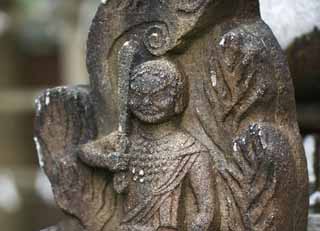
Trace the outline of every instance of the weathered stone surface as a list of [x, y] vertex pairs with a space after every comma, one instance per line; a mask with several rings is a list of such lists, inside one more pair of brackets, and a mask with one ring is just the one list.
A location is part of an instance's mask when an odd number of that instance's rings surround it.
[[148, 0], [110, 0], [100, 6], [93, 22], [89, 36], [87, 61], [91, 84], [87, 87], [61, 88], [46, 91], [37, 101], [36, 135], [43, 166], [52, 184], [57, 203], [64, 212], [70, 215], [71, 223], [59, 225], [52, 229], [65, 230], [107, 231], [114, 230], [142, 231], [207, 230], [236, 231], [260, 230], [302, 231], [307, 229], [308, 197], [308, 182], [305, 158], [296, 120], [294, 94], [288, 67], [281, 49], [270, 30], [261, 19], [257, 0], [217, 1], [210, 0], [176, 1]]

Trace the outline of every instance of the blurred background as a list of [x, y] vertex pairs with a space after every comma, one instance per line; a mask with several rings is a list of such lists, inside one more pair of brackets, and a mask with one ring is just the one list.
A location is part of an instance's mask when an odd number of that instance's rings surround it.
[[[85, 49], [86, 39], [91, 20], [100, 0], [0, 0], [0, 177], [0, 230], [7, 231], [34, 231], [54, 224], [59, 220], [63, 219], [63, 214], [55, 207], [49, 183], [39, 167], [33, 137], [34, 97], [43, 89], [61, 85], [71, 85], [89, 82], [85, 66]], [[320, 230], [317, 218], [320, 214], [320, 80], [320, 25], [320, 0], [260, 0], [263, 19], [270, 25], [284, 50], [287, 54], [296, 90], [296, 97], [299, 122], [304, 141], [309, 167], [311, 214], [315, 214], [311, 218], [310, 230]]]

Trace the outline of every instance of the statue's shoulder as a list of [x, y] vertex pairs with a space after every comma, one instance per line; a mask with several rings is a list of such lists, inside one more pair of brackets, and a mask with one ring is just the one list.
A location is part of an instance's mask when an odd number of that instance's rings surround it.
[[181, 154], [182, 155], [196, 154], [203, 153], [208, 153], [208, 148], [197, 139], [189, 133], [188, 132], [181, 129], [174, 134], [172, 136], [167, 144], [168, 145], [176, 152]]

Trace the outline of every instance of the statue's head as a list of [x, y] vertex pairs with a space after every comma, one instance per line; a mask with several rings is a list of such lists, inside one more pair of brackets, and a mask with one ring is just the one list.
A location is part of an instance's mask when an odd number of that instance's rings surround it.
[[129, 107], [133, 116], [146, 123], [159, 123], [164, 122], [176, 115], [180, 114], [184, 111], [187, 104], [187, 83], [182, 73], [180, 73], [176, 66], [172, 63], [166, 60], [162, 60], [149, 61], [137, 66], [133, 71], [131, 77], [129, 96]]

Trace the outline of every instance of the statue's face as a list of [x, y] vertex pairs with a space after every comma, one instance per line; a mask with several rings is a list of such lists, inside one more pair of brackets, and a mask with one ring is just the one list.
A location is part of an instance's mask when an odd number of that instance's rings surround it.
[[175, 114], [175, 89], [171, 86], [167, 86], [162, 89], [152, 89], [152, 83], [148, 85], [148, 81], [144, 81], [144, 91], [137, 89], [131, 87], [130, 92], [129, 106], [131, 111], [135, 117], [144, 122], [151, 123], [156, 123], [163, 122], [167, 120]]
[[133, 115], [143, 122], [152, 123], [158, 123], [163, 122], [167, 120], [175, 114], [175, 110], [177, 91], [177, 80], [171, 76], [167, 76], [171, 73], [166, 73], [163, 69], [153, 66], [153, 71], [145, 71], [150, 68], [143, 67], [136, 73], [135, 78], [131, 81], [130, 85], [129, 100], [129, 107]]

